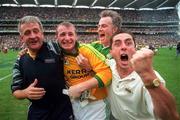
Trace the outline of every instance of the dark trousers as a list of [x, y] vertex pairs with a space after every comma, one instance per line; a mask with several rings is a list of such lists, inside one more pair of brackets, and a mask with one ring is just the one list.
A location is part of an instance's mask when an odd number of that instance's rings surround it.
[[74, 120], [74, 117], [73, 112], [71, 107], [68, 107], [64, 109], [62, 109], [62, 106], [56, 105], [52, 105], [49, 107], [41, 107], [34, 105], [30, 105], [28, 113], [28, 120]]

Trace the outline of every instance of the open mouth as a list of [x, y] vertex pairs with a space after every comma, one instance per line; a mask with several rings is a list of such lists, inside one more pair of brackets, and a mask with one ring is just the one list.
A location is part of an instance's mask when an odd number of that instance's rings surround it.
[[31, 41], [32, 45], [33, 44], [37, 43], [37, 41]]
[[33, 39], [29, 41], [29, 43], [34, 44], [38, 42], [38, 40], [37, 39]]
[[98, 36], [103, 37], [105, 36], [105, 34], [101, 34]]
[[128, 55], [126, 54], [121, 54], [120, 58], [121, 58], [122, 61], [128, 61]]

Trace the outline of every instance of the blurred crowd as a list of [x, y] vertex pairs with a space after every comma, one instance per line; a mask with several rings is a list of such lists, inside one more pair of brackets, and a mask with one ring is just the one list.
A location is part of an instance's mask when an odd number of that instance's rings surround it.
[[[102, 9], [98, 9], [76, 8], [50, 8], [28, 7], [20, 7], [22, 8], [14, 7], [0, 7], [0, 12], [1, 14], [0, 19], [10, 20], [14, 20], [19, 19], [24, 16], [27, 15], [34, 15], [44, 20], [57, 20], [62, 19], [67, 20], [78, 20], [87, 21], [85, 20], [91, 21], [95, 21], [99, 20], [99, 16], [98, 15]], [[124, 21], [132, 22], [141, 21], [148, 21], [152, 22], [161, 21], [179, 21], [176, 9], [170, 9], [168, 10], [155, 10], [157, 11], [151, 10], [147, 11], [143, 10], [144, 11], [136, 10], [117, 10], [118, 13], [122, 16]]]
[[[167, 46], [171, 45], [172, 46], [176, 45], [180, 38], [177, 33], [178, 29], [178, 25], [174, 24], [179, 20], [176, 9], [172, 9], [168, 10], [161, 10], [153, 11], [155, 10], [148, 11], [142, 10], [144, 11], [126, 10], [116, 10], [122, 16], [124, 23], [121, 29], [130, 31], [134, 33], [137, 40], [137, 44], [140, 46], [152, 45], [161, 47], [162, 46]], [[84, 21], [86, 24], [81, 23], [75, 24], [79, 33], [79, 41], [84, 43], [88, 43], [97, 40], [98, 37], [96, 32], [97, 30], [97, 22], [99, 19], [99, 14], [102, 9], [86, 9], [86, 10], [78, 8], [42, 8], [34, 7], [33, 9], [30, 7], [25, 7], [21, 8], [15, 7], [0, 7], [0, 14], [1, 12], [0, 20], [5, 21], [12, 20], [16, 21], [22, 17], [26, 15], [33, 15], [37, 16], [43, 20], [47, 20], [51, 21], [58, 20]], [[23, 47], [19, 39], [17, 31], [17, 24], [9, 24], [0, 22], [0, 32], [1, 30], [0, 39], [0, 50], [4, 47], [15, 50], [21, 49]], [[55, 40], [55, 30], [56, 24], [44, 24], [45, 32], [46, 30], [45, 37], [46, 41], [49, 40]], [[16, 34], [10, 32], [8, 31], [15, 31]], [[90, 22], [95, 21], [93, 24]], [[7, 34], [3, 34], [3, 32], [6, 33]], [[89, 21], [89, 24], [86, 23]]]

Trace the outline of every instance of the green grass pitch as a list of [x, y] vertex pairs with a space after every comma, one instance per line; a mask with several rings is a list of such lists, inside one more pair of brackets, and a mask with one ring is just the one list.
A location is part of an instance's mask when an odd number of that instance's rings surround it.
[[[12, 77], [11, 75], [12, 71], [12, 67], [16, 58], [17, 58], [17, 52], [10, 51], [6, 54], [2, 54], [4, 53], [0, 52], [0, 120], [26, 120], [27, 114], [27, 110], [29, 102], [26, 100], [18, 100], [13, 97], [10, 90], [11, 79]], [[174, 57], [176, 53], [175, 49], [170, 50], [167, 48], [160, 48], [157, 55], [155, 55], [153, 63], [155, 70], [157, 70], [166, 81], [166, 85], [167, 87], [174, 96], [175, 96], [179, 113], [180, 113], [180, 71], [180, 55], [179, 58]]]

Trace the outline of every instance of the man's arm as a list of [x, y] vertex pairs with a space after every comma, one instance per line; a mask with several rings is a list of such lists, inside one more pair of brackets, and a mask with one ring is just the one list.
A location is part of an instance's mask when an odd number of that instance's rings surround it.
[[24, 90], [23, 85], [23, 81], [24, 83], [23, 79], [22, 74], [20, 71], [21, 67], [20, 69], [20, 58], [18, 59], [17, 60], [13, 68], [13, 81], [11, 85], [11, 89], [14, 97], [15, 96], [18, 99], [26, 99], [24, 98], [33, 99], [39, 99], [43, 97], [45, 93], [45, 92], [44, 88], [39, 88], [35, 87], [38, 81], [36, 80], [26, 88]]
[[[149, 92], [151, 96], [154, 106], [154, 112], [157, 117], [162, 119], [163, 120], [179, 120], [179, 116], [176, 108], [176, 104], [175, 99], [171, 93], [169, 92], [167, 88], [165, 88], [161, 83], [159, 86], [155, 87], [147, 87], [147, 89]], [[152, 51], [148, 49], [141, 49], [141, 50], [136, 52], [131, 60], [131, 64], [133, 68], [139, 75], [142, 79], [145, 85], [147, 85], [152, 84], [154, 79], [158, 78], [155, 73], [153, 69], [152, 64], [153, 51]]]
[[179, 115], [177, 111], [175, 99], [173, 95], [162, 85], [161, 84], [158, 88], [148, 89], [149, 92], [152, 98], [152, 99], [154, 106], [154, 111], [155, 115], [162, 119], [163, 120], [179, 120]]
[[[83, 47], [87, 47], [87, 49], [82, 49], [84, 50], [80, 56], [81, 57], [83, 57], [84, 56], [88, 61], [90, 67], [91, 67], [90, 69], [94, 71], [94, 76], [90, 79], [84, 82], [77, 84], [79, 85], [72, 86], [70, 87], [70, 91], [71, 91], [75, 94], [72, 96], [78, 97], [82, 94], [81, 93], [92, 88], [98, 87], [100, 88], [108, 86], [111, 82], [112, 77], [112, 73], [110, 68], [105, 62], [105, 57], [100, 53], [92, 47], [87, 46], [83, 46]], [[76, 90], [76, 94], [75, 92]], [[72, 89], [74, 90], [71, 90]]]
[[81, 94], [85, 91], [98, 86], [98, 80], [97, 82], [96, 78], [93, 77], [93, 78], [87, 81], [80, 83], [76, 85], [71, 86], [69, 89], [69, 96], [76, 98], [81, 96]]
[[38, 81], [36, 78], [33, 83], [29, 85], [26, 89], [20, 90], [15, 90], [13, 93], [14, 96], [18, 99], [22, 99], [26, 98], [30, 99], [35, 100], [41, 99], [45, 94], [45, 92], [44, 88], [41, 88], [35, 87], [38, 82]]

